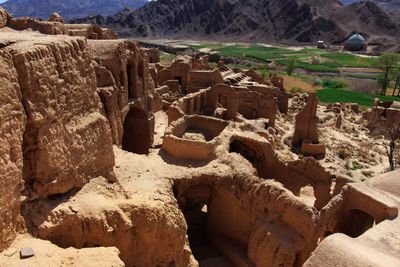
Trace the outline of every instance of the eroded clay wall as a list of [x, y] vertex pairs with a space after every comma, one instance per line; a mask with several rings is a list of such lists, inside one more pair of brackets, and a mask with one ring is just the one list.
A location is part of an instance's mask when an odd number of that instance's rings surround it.
[[208, 71], [201, 71], [195, 70], [197, 71], [191, 71], [190, 74], [190, 82], [187, 89], [188, 93], [196, 92], [200, 89], [208, 88], [209, 87], [219, 83], [223, 83], [224, 81], [222, 77], [220, 72], [218, 70]]
[[238, 99], [238, 112], [248, 119], [266, 118], [270, 120], [270, 125], [273, 126], [276, 118], [277, 110], [277, 104], [274, 99], [272, 95], [264, 95], [256, 92], [250, 91], [241, 91], [237, 93]]
[[14, 239], [20, 219], [19, 211], [23, 184], [22, 175], [22, 144], [26, 118], [21, 101], [21, 97], [16, 70], [15, 70], [11, 54], [5, 52], [0, 50], [0, 145], [0, 239], [0, 251], [6, 248]]
[[[96, 62], [96, 68], [97, 84], [102, 102], [111, 127], [114, 144], [124, 146], [124, 143], [132, 143], [132, 147], [131, 152], [142, 153], [146, 153], [153, 142], [153, 137], [154, 121], [153, 110], [154, 96], [157, 94], [154, 87], [154, 83], [149, 70], [147, 50], [140, 49], [136, 42], [124, 40], [102, 41], [88, 41], [94, 52], [94, 58]], [[138, 127], [134, 125], [130, 127], [134, 121], [143, 126]], [[141, 144], [133, 144], [135, 139], [140, 140]]]
[[[246, 257], [243, 262], [249, 261], [256, 266], [300, 266], [309, 256], [315, 247], [318, 236], [318, 224], [319, 216], [316, 210], [308, 206], [298, 198], [294, 197], [291, 193], [276, 182], [268, 181], [262, 181], [256, 178], [242, 176], [238, 174], [233, 181], [228, 177], [202, 176], [188, 180], [176, 181], [175, 186], [176, 195], [183, 206], [186, 200], [192, 198], [203, 198], [207, 204], [208, 216], [207, 228], [214, 243], [218, 244], [218, 237], [228, 237], [234, 244], [237, 240], [243, 249], [239, 254]], [[203, 197], [193, 194], [192, 188], [208, 185], [211, 189], [209, 196], [204, 195]], [[225, 246], [225, 252], [231, 250]]]
[[18, 73], [23, 102], [27, 117], [27, 121], [23, 147], [24, 153], [24, 165], [25, 193], [31, 200], [46, 197], [53, 194], [64, 193], [74, 188], [81, 188], [90, 178], [102, 175], [110, 178], [114, 162], [110, 128], [107, 120], [101, 112], [101, 103], [96, 91], [96, 79], [92, 61], [91, 51], [84, 39], [64, 38], [63, 40], [53, 39], [42, 40], [38, 38], [36, 45], [22, 43], [6, 48], [14, 55], [13, 59]]

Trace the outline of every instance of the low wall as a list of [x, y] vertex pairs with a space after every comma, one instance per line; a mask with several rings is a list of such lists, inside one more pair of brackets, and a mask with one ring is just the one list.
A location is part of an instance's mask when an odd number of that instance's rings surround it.
[[[214, 137], [218, 136], [229, 123], [222, 120], [207, 117], [195, 116], [186, 116], [174, 122], [167, 128], [164, 138], [162, 148], [172, 156], [179, 159], [198, 160], [211, 160], [215, 155], [215, 151], [216, 145]], [[181, 138], [189, 128], [194, 128], [203, 130], [209, 133], [213, 138], [211, 141], [198, 141]]]

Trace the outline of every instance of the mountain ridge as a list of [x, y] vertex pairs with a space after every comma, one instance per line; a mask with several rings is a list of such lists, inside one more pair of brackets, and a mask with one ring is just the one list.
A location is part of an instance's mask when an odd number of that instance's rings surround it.
[[74, 0], [10, 0], [0, 5], [6, 9], [11, 14], [16, 17], [28, 16], [29, 17], [48, 18], [51, 13], [56, 12], [60, 13], [60, 15], [66, 18], [81, 17], [97, 14], [104, 15], [112, 15], [126, 7], [135, 8], [135, 9], [147, 4], [148, 0]]
[[312, 42], [320, 39], [332, 42], [340, 42], [354, 31], [362, 32], [365, 37], [399, 39], [400, 28], [392, 19], [375, 4], [371, 2], [354, 3], [346, 7], [338, 0], [234, 0], [205, 0], [201, 1], [187, 0], [159, 0], [147, 4], [136, 10], [125, 9], [110, 17], [96, 16], [73, 20], [74, 23], [91, 22], [113, 28], [123, 36], [157, 38], [161, 37], [186, 38], [218, 38], [248, 41], [281, 41]]

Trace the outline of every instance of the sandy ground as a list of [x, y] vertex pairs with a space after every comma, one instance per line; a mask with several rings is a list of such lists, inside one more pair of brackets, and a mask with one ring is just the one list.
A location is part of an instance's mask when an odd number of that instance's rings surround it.
[[164, 133], [168, 125], [168, 117], [166, 113], [162, 111], [160, 111], [155, 113], [155, 121], [154, 140], [153, 147], [159, 147], [162, 145]]

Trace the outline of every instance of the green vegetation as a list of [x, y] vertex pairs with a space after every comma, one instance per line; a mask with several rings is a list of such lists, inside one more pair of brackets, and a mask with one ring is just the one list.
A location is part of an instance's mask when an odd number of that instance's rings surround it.
[[303, 93], [303, 90], [299, 87], [293, 87], [288, 91], [293, 94], [296, 93]]
[[352, 164], [351, 170], [355, 170], [362, 169], [363, 167], [358, 161], [354, 160], [353, 159]]
[[377, 64], [378, 66], [382, 71], [382, 76], [378, 80], [382, 87], [382, 91], [381, 93], [382, 95], [386, 95], [387, 89], [390, 84], [391, 73], [393, 69], [397, 68], [399, 63], [400, 63], [400, 55], [397, 53], [391, 52], [387, 52], [378, 58]]
[[[315, 65], [305, 62], [300, 61], [296, 61], [295, 64], [296, 68], [301, 68], [309, 71], [318, 72], [339, 72], [338, 68], [336, 67], [328, 66], [327, 64], [323, 64]], [[278, 63], [278, 64], [288, 66], [290, 63], [291, 62], [287, 59], [279, 59], [275, 61]]]
[[313, 48], [305, 48], [297, 50], [281, 47], [276, 47], [257, 45], [232, 45], [210, 44], [202, 44], [198, 45], [191, 45], [190, 47], [196, 50], [204, 48], [208, 48], [226, 57], [233, 57], [247, 59], [259, 62], [270, 62], [274, 60], [279, 64], [290, 68], [295, 60], [295, 68], [301, 68], [313, 72], [339, 72], [339, 68], [346, 67], [374, 67], [377, 63], [377, 58], [371, 57], [361, 57], [356, 55], [336, 52], [329, 52], [324, 50]]
[[322, 84], [325, 88], [338, 89], [343, 89], [347, 87], [347, 83], [345, 80], [337, 78], [323, 78], [322, 80]]
[[160, 55], [160, 61], [163, 62], [172, 62], [174, 59], [176, 55], [170, 54], [163, 52], [161, 52]]
[[287, 76], [291, 76], [296, 68], [296, 64], [297, 62], [295, 58], [290, 58], [287, 66], [286, 67], [286, 73], [289, 75]]
[[348, 103], [357, 103], [362, 106], [373, 106], [374, 100], [377, 97], [384, 101], [398, 101], [399, 99], [398, 97], [386, 96], [377, 95], [359, 92], [352, 91], [348, 90], [331, 88], [326, 88], [317, 91], [317, 95], [320, 101], [327, 103], [345, 102]]

